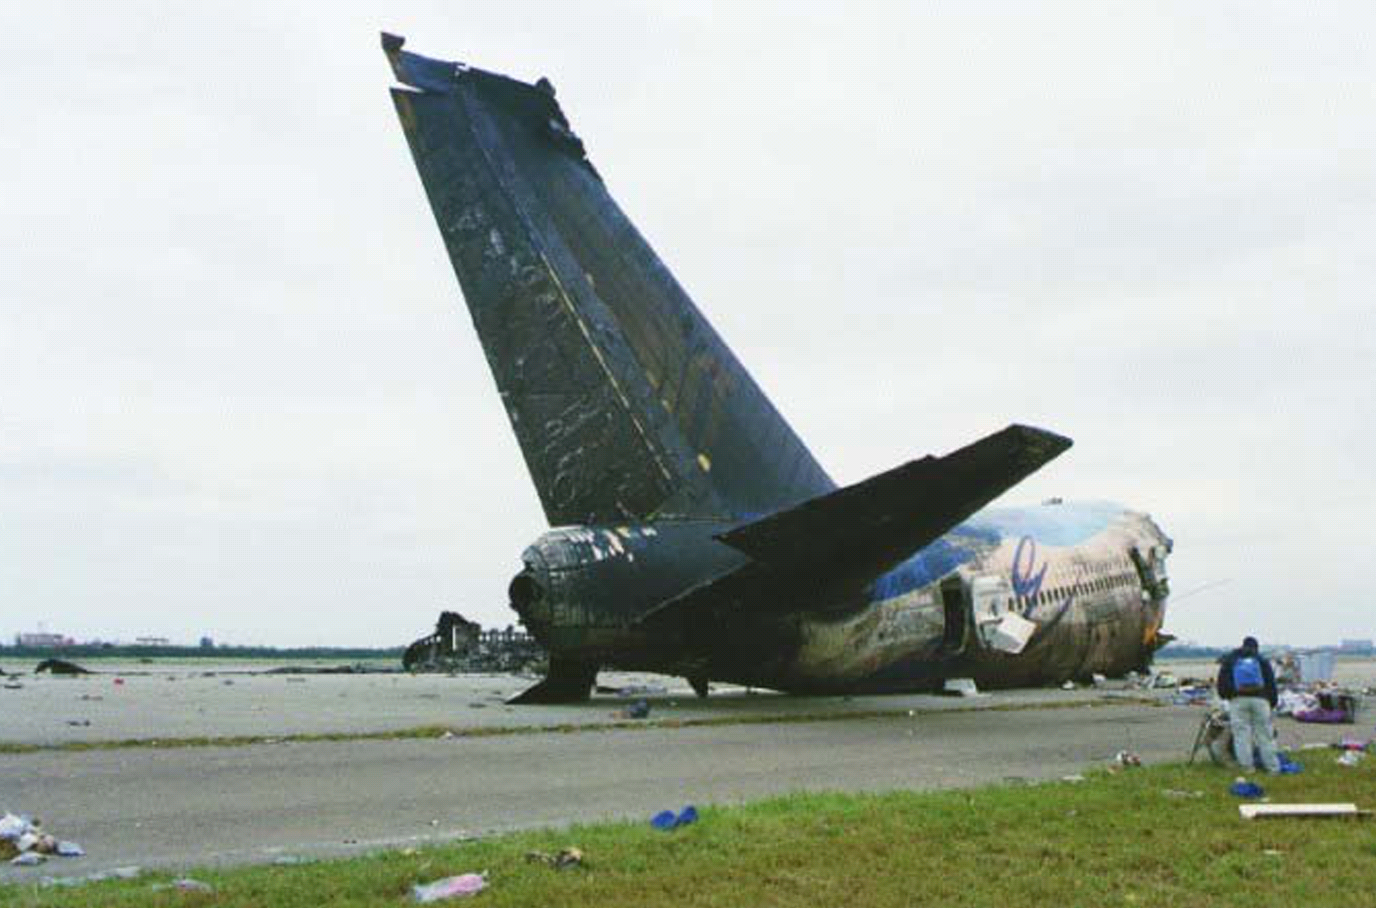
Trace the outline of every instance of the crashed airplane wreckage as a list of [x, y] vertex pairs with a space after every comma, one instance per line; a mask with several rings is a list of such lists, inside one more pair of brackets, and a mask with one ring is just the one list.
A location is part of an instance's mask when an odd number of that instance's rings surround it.
[[682, 675], [704, 696], [713, 679], [798, 693], [883, 692], [937, 688], [948, 677], [969, 677], [985, 688], [1035, 685], [1144, 668], [1169, 637], [1160, 632], [1167, 595], [1165, 560], [1172, 543], [1146, 515], [1107, 503], [1052, 503], [1029, 509], [984, 509], [989, 502], [1071, 446], [1069, 438], [1015, 424], [942, 457], [926, 457], [838, 489], [614, 201], [543, 78], [534, 85], [405, 51], [400, 37], [383, 35], [383, 47], [400, 84], [391, 94], [447, 251], [550, 526], [523, 554], [524, 567], [508, 587], [511, 606], [550, 656], [548, 676], [516, 699], [527, 703], [586, 699], [602, 667]]
[[442, 611], [434, 632], [415, 641], [406, 648], [402, 656], [403, 670], [410, 672], [525, 672], [546, 665], [546, 656], [533, 638], [513, 628], [485, 630], [478, 623], [470, 621], [457, 612]]

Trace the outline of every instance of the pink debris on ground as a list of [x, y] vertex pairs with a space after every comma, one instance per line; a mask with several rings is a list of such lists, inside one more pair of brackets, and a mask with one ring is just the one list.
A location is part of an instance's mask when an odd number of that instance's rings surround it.
[[413, 886], [412, 892], [415, 902], [428, 903], [448, 898], [472, 896], [483, 890], [488, 883], [482, 874], [468, 873], [439, 880], [429, 884]]

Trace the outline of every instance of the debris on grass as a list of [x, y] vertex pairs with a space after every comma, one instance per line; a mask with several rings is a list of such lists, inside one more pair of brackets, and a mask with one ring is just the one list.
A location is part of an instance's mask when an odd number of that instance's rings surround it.
[[574, 846], [569, 846], [554, 854], [538, 851], [527, 852], [525, 856], [527, 863], [541, 863], [559, 870], [563, 870], [583, 865], [584, 856], [582, 850]]
[[1238, 797], [1250, 799], [1254, 799], [1263, 797], [1265, 793], [1263, 788], [1255, 783], [1248, 781], [1244, 778], [1238, 777], [1228, 791], [1232, 794]]
[[1356, 803], [1311, 803], [1309, 804], [1251, 804], [1239, 805], [1240, 815], [1245, 819], [1252, 819], [1262, 817], [1353, 817], [1360, 815]]
[[671, 810], [662, 811], [651, 818], [651, 826], [662, 831], [667, 831], [696, 822], [698, 818], [698, 814], [694, 806], [688, 805], [677, 815]]
[[188, 877], [175, 879], [169, 883], [160, 883], [150, 887], [154, 891], [161, 891], [174, 890], [182, 892], [190, 892], [211, 894], [215, 892], [214, 887], [201, 881]]
[[429, 903], [451, 898], [474, 896], [488, 886], [485, 874], [468, 873], [442, 879], [428, 884], [417, 884], [412, 887], [412, 898], [419, 903]]
[[1347, 767], [1354, 767], [1360, 764], [1366, 755], [1364, 751], [1358, 750], [1346, 750], [1337, 758], [1335, 762], [1340, 765]]

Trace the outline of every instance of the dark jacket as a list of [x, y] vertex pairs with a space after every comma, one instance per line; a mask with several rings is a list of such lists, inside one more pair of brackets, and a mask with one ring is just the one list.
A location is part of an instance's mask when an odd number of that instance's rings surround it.
[[1233, 681], [1233, 664], [1239, 657], [1250, 656], [1257, 658], [1260, 664], [1265, 690], [1265, 697], [1273, 708], [1277, 705], [1277, 688], [1271, 663], [1256, 651], [1250, 651], [1239, 648], [1226, 655], [1221, 661], [1217, 682], [1217, 692], [1222, 698], [1230, 700], [1237, 696]]

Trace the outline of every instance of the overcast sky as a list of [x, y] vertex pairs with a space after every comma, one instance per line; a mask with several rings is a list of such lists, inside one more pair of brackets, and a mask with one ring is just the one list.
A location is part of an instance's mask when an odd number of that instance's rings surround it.
[[613, 193], [835, 479], [850, 483], [924, 453], [942, 453], [1017, 420], [1071, 435], [1077, 446], [1003, 499], [1108, 498], [1150, 512], [1176, 541], [1167, 629], [1187, 639], [1230, 644], [1244, 633], [1305, 644], [1376, 635], [1369, 583], [1376, 380], [1371, 271], [1376, 260], [1376, 6], [1354, 3], [851, 3], [36, 3], [0, 5], [0, 84], [6, 85], [0, 163], [0, 637], [45, 626], [81, 638], [151, 635], [241, 643], [394, 645], [423, 634], [444, 606], [491, 624], [509, 623], [504, 587], [544, 524], [387, 95], [391, 75], [377, 44], [380, 28], [406, 34], [409, 48], [529, 79], [547, 75]]

